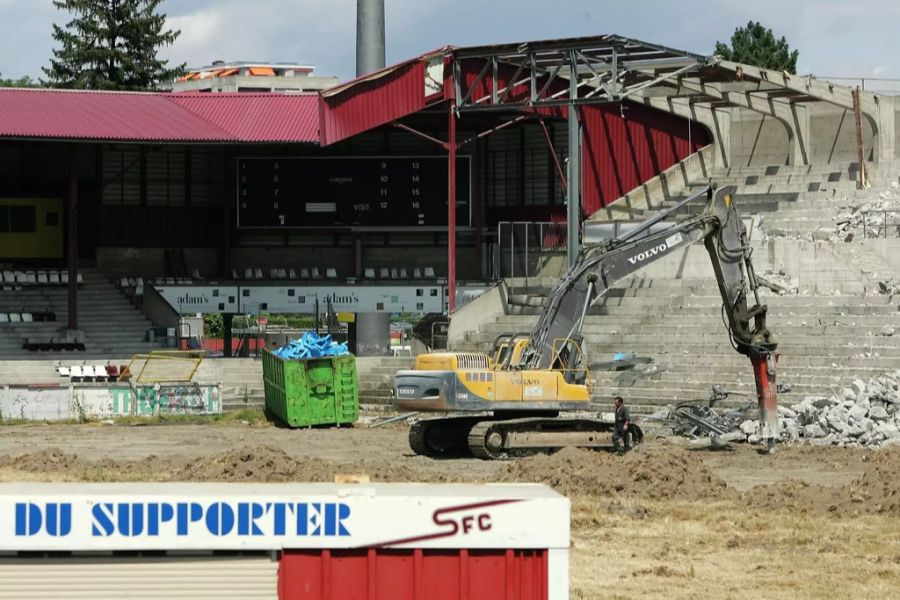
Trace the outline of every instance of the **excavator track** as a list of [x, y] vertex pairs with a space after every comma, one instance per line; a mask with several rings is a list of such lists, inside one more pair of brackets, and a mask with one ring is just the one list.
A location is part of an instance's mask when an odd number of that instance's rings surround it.
[[465, 456], [469, 454], [467, 439], [468, 431], [481, 419], [478, 417], [448, 417], [422, 420], [412, 424], [409, 434], [409, 445], [414, 454], [435, 458], [447, 458]]
[[[578, 447], [596, 449], [612, 449], [612, 424], [590, 419], [530, 418], [506, 419], [488, 416], [474, 417], [453, 417], [423, 420], [412, 425], [409, 436], [410, 447], [416, 454], [437, 458], [445, 458], [469, 455], [488, 460], [519, 458], [544, 453], [551, 453], [565, 447]], [[643, 434], [638, 426], [632, 425], [632, 442], [635, 446], [643, 440]]]

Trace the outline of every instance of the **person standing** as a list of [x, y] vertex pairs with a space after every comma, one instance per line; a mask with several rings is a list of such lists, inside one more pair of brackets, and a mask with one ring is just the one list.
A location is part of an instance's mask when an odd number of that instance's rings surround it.
[[629, 430], [631, 423], [630, 411], [624, 404], [624, 399], [620, 396], [614, 397], [615, 407], [615, 423], [613, 435], [613, 449], [619, 454], [623, 454], [630, 449], [630, 441], [631, 435]]

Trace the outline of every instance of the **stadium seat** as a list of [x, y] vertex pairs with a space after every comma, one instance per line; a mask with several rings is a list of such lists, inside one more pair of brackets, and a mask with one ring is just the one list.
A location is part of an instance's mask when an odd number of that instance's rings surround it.
[[420, 268], [417, 267], [413, 269], [413, 278], [416, 279], [421, 279], [422, 277], [422, 273]]
[[106, 367], [106, 371], [109, 382], [114, 382], [118, 379], [119, 373], [119, 367], [115, 365], [107, 364]]
[[287, 279], [287, 270], [283, 268], [279, 268], [278, 271], [278, 277], [281, 279]]
[[391, 269], [391, 279], [392, 279], [396, 280], [400, 278], [399, 272], [397, 268], [395, 267]]
[[129, 287], [129, 283], [128, 278], [124, 277], [122, 277], [119, 282], [119, 287], [121, 288], [125, 288]]
[[0, 323], [8, 323], [10, 320], [10, 315], [7, 313], [0, 313]]
[[433, 267], [425, 267], [424, 270], [424, 277], [427, 278], [435, 278], [435, 272]]
[[61, 278], [61, 283], [66, 284], [68, 284], [69, 280], [69, 275], [68, 271], [62, 271], [60, 272]]
[[379, 271], [379, 278], [382, 279], [389, 279], [389, 269], [387, 268], [382, 267]]
[[254, 278], [260, 280], [264, 279], [262, 269], [257, 267], [254, 271]]
[[48, 275], [48, 279], [50, 284], [60, 284], [60, 275], [58, 271], [49, 271]]
[[364, 271], [364, 277], [367, 279], [375, 279], [375, 272], [374, 268], [365, 268]]
[[137, 296], [143, 296], [144, 294], [144, 287], [142, 283], [140, 284], [135, 286], [134, 291], [134, 295]]
[[15, 274], [13, 271], [5, 270], [2, 272], [3, 283], [8, 283], [10, 284], [15, 283]]
[[67, 379], [70, 375], [70, 368], [65, 366], [60, 365], [58, 366], [57, 367], [57, 373], [62, 377], [66, 377]]
[[26, 283], [26, 277], [24, 272], [22, 271], [15, 271], [14, 274], [15, 278], [15, 282], [20, 284], [22, 283]]
[[301, 278], [305, 280], [307, 280], [310, 278], [309, 271], [307, 268], [301, 268]]
[[288, 279], [293, 280], [297, 279], [297, 277], [295, 269], [291, 268], [288, 271]]
[[38, 271], [36, 275], [37, 279], [37, 283], [42, 284], [47, 284], [49, 283], [48, 276], [46, 271]]
[[10, 322], [15, 323], [21, 322], [21, 315], [18, 313], [9, 313], [9, 318]]
[[279, 278], [279, 273], [277, 268], [273, 267], [271, 267], [269, 273], [269, 278], [274, 280]]
[[83, 277], [82, 273], [79, 272], [77, 273], [76, 282], [79, 284], [83, 283]]
[[138, 284], [136, 279], [134, 278], [130, 278], [126, 281], [128, 281], [128, 286], [131, 287], [136, 287]]
[[318, 267], [313, 267], [311, 271], [311, 273], [312, 279], [317, 280], [321, 279], [322, 277], [319, 271]]
[[33, 315], [30, 313], [22, 313], [21, 316], [22, 322], [27, 322], [25, 323], [33, 322]]
[[253, 276], [253, 272], [252, 268], [245, 268], [244, 273], [244, 279], [248, 280], [252, 280], [254, 278]]
[[335, 268], [327, 268], [326, 271], [326, 278], [329, 279], [337, 279], [338, 276]]
[[194, 269], [192, 273], [193, 278], [198, 280], [202, 280], [203, 278], [201, 277], [199, 269]]
[[400, 271], [400, 279], [409, 279], [409, 277], [408, 272], [406, 268], [401, 268]]
[[233, 269], [232, 272], [232, 279], [234, 280], [238, 280], [239, 278], [239, 276], [237, 270]]
[[72, 382], [78, 382], [82, 380], [83, 374], [82, 367], [77, 365], [72, 365], [69, 369], [69, 377]]

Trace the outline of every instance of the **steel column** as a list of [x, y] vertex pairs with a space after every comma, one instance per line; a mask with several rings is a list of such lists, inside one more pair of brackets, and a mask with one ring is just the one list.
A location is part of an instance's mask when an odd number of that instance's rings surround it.
[[575, 102], [578, 96], [577, 63], [574, 50], [570, 54], [570, 65], [568, 119], [568, 162], [567, 227], [567, 257], [569, 267], [573, 266], [577, 259], [579, 248], [580, 209], [580, 171], [579, 167], [581, 148], [577, 106]]
[[77, 279], [78, 273], [77, 266], [78, 244], [77, 236], [78, 224], [77, 205], [78, 183], [78, 148], [75, 144], [69, 147], [69, 162], [68, 201], [67, 230], [68, 286], [68, 298], [67, 305], [69, 330], [78, 330], [77, 300]]
[[451, 99], [449, 103], [448, 118], [448, 251], [448, 304], [450, 313], [455, 311], [456, 305], [455, 297], [456, 287], [456, 154], [457, 150], [456, 127], [455, 101]]

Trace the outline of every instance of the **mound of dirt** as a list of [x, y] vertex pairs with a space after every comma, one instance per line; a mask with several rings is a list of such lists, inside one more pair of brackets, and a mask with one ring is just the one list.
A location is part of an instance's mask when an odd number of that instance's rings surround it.
[[49, 448], [41, 451], [13, 456], [8, 455], [0, 456], [0, 467], [31, 473], [52, 472], [62, 472], [71, 470], [79, 466], [81, 462], [77, 455], [65, 453], [60, 448]]
[[573, 448], [568, 448], [548, 456], [537, 456], [512, 463], [498, 473], [498, 480], [505, 482], [525, 482], [546, 483], [565, 495], [627, 496], [659, 500], [665, 499], [688, 500], [731, 497], [733, 493], [723, 480], [714, 475], [697, 456], [679, 446], [643, 446], [624, 456]]
[[877, 451], [866, 457], [862, 475], [846, 486], [835, 488], [812, 484], [794, 479], [790, 479], [774, 484], [754, 487], [744, 495], [746, 504], [755, 508], [774, 509], [786, 509], [800, 513], [821, 514], [826, 513], [848, 516], [868, 514], [885, 514], [900, 517], [900, 447], [892, 446]]
[[262, 445], [226, 451], [220, 454], [198, 459], [173, 473], [169, 480], [178, 481], [213, 481], [306, 482], [333, 482], [336, 474], [366, 474], [374, 481], [406, 482], [426, 480], [421, 474], [404, 467], [373, 462], [341, 463], [316, 459], [297, 460], [287, 454], [282, 449]]

